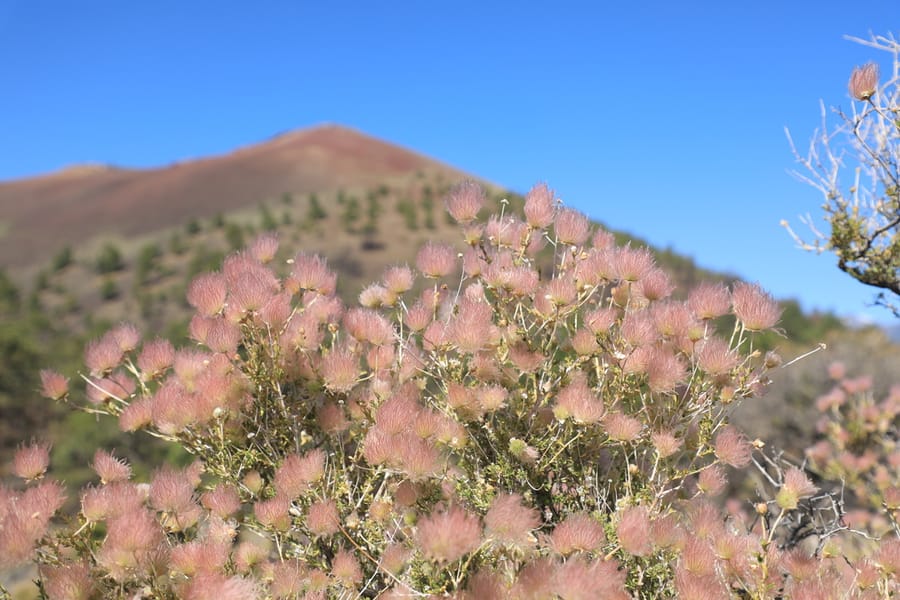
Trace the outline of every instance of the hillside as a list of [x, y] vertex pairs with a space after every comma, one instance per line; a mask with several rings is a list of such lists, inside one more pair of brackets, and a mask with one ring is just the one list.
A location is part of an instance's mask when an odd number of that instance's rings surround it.
[[102, 233], [129, 236], [144, 234], [183, 223], [192, 218], [204, 218], [280, 197], [285, 193], [300, 194], [341, 188], [374, 186], [394, 177], [419, 172], [461, 178], [462, 174], [436, 161], [341, 126], [327, 125], [275, 136], [269, 140], [222, 155], [144, 170], [97, 166], [77, 167], [30, 179], [0, 182], [0, 266], [19, 267], [48, 258], [64, 246], [78, 243]]

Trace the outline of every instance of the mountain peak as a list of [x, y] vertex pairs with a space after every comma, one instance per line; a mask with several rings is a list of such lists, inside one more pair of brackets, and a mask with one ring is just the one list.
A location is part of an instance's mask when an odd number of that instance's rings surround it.
[[0, 220], [6, 232], [0, 239], [0, 265], [24, 265], [50, 256], [61, 247], [100, 234], [136, 235], [256, 204], [291, 193], [298, 194], [375, 185], [391, 179], [420, 172], [442, 172], [453, 180], [465, 177], [461, 172], [417, 153], [338, 124], [326, 123], [309, 128], [287, 131], [263, 141], [219, 155], [183, 161], [152, 169], [122, 169], [105, 165], [79, 165], [48, 175], [0, 183]]

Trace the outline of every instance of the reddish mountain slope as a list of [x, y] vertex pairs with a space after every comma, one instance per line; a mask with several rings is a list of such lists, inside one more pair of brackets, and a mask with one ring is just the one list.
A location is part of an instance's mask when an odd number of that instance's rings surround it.
[[373, 185], [393, 177], [418, 171], [458, 173], [435, 161], [344, 127], [327, 125], [284, 134], [262, 143], [240, 149], [229, 154], [146, 170], [94, 167], [70, 169], [40, 177], [0, 183], [0, 266], [23, 266], [47, 258], [66, 244], [74, 244], [101, 233], [135, 235], [182, 223], [193, 217], [205, 217], [280, 197], [284, 192], [303, 193], [347, 187]]

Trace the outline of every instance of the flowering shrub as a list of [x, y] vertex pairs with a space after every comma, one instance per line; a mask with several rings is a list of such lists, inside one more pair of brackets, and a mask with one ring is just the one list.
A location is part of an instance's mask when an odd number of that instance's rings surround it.
[[[870, 63], [852, 70], [848, 85], [851, 98], [850, 111], [835, 108], [836, 124], [830, 124], [823, 105], [821, 126], [812, 139], [807, 154], [801, 154], [788, 137], [794, 154], [803, 169], [795, 175], [822, 193], [825, 218], [830, 228], [830, 233], [821, 233], [813, 220], [805, 219], [813, 234], [811, 241], [805, 241], [788, 229], [801, 247], [817, 252], [828, 251], [836, 255], [838, 268], [862, 283], [883, 290], [876, 296], [876, 303], [885, 306], [900, 318], [900, 306], [896, 301], [900, 294], [900, 165], [897, 158], [900, 147], [900, 128], [896, 116], [900, 102], [900, 41], [890, 35], [872, 35], [869, 40], [854, 38], [850, 40], [891, 55], [892, 64], [885, 81], [880, 83], [878, 64]], [[846, 178], [847, 169], [853, 174]]]
[[848, 377], [843, 363], [833, 363], [829, 368], [829, 374], [835, 385], [816, 399], [816, 407], [822, 413], [816, 429], [823, 438], [807, 450], [807, 455], [814, 469], [828, 480], [843, 481], [859, 505], [852, 515], [856, 524], [881, 534], [890, 529], [897, 529], [896, 512], [900, 507], [900, 477], [897, 472], [900, 465], [900, 449], [897, 438], [897, 425], [900, 418], [900, 385], [894, 385], [882, 399], [874, 395], [871, 377]]
[[[729, 472], [763, 459], [761, 442], [752, 442], [726, 419], [735, 403], [764, 392], [768, 372], [782, 364], [777, 356], [754, 349], [754, 334], [776, 325], [780, 312], [774, 300], [754, 284], [703, 284], [682, 301], [672, 299], [673, 286], [646, 249], [616, 246], [610, 233], [593, 229], [584, 214], [560, 206], [547, 186], [538, 185], [526, 196], [524, 219], [504, 212], [479, 222], [484, 192], [471, 182], [451, 191], [446, 206], [463, 230], [465, 251], [432, 242], [420, 249], [415, 269], [397, 265], [360, 294], [360, 306], [346, 307], [335, 296], [336, 277], [321, 258], [297, 253], [283, 276], [272, 266], [278, 240], [268, 235], [224, 261], [221, 271], [197, 276], [187, 294], [196, 312], [188, 329], [193, 345], [179, 349], [122, 324], [85, 348], [86, 402], [71, 399], [63, 375], [43, 372], [44, 395], [117, 419], [122, 431], [144, 431], [184, 446], [198, 461], [183, 470], [162, 466], [146, 484], [133, 481], [127, 463], [101, 449], [92, 462], [99, 481], [80, 492], [80, 510], [65, 523], [51, 523], [66, 497], [62, 485], [47, 477], [48, 447], [40, 442], [21, 447], [12, 470], [25, 485], [3, 489], [0, 504], [0, 562], [7, 567], [31, 560], [39, 565], [40, 592], [47, 598], [366, 598], [451, 597], [460, 599], [761, 598], [882, 597], [897, 590], [900, 542], [884, 543], [874, 559], [840, 554], [840, 527], [817, 529], [823, 541], [812, 549], [800, 547], [791, 533], [811, 510], [837, 506], [800, 469], [770, 462], [769, 485], [753, 503], [719, 505]], [[729, 330], [716, 331], [729, 313]]]

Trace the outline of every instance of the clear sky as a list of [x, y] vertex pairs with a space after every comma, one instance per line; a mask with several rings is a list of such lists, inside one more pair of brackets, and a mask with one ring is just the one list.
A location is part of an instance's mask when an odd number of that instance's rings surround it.
[[810, 256], [796, 249], [778, 221], [819, 212], [819, 193], [787, 175], [794, 163], [783, 130], [786, 125], [804, 145], [819, 120], [819, 100], [848, 107], [847, 79], [853, 66], [875, 59], [886, 68], [888, 56], [841, 39], [844, 34], [887, 33], [900, 23], [898, 0], [839, 2], [829, 0], [516, 2], [277, 2], [0, 0], [0, 180], [41, 173], [74, 163], [101, 162], [141, 168], [226, 151], [290, 129], [326, 122], [342, 123], [421, 152], [512, 189], [525, 192], [535, 181], [547, 181], [565, 201], [606, 223], [694, 257], [704, 267], [730, 271], [761, 284], [778, 296], [799, 298], [803, 306], [892, 321], [885, 310], [865, 309], [874, 294], [837, 271], [830, 256]]

